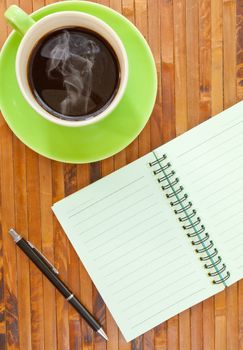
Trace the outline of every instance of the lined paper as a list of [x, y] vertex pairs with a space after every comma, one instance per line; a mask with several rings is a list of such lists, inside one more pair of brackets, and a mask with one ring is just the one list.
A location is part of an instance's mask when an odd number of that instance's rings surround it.
[[[222, 284], [214, 285], [191, 243], [176, 216], [158, 182], [149, 163], [155, 160], [153, 152], [55, 204], [53, 210], [122, 332], [127, 341], [131, 340], [178, 313], [215, 294], [224, 288]], [[243, 264], [243, 186], [243, 101], [226, 111], [155, 150], [155, 154], [159, 157], [166, 153], [172, 166], [176, 173], [196, 212], [210, 237], [231, 274], [228, 285], [242, 278]]]
[[155, 180], [152, 170], [148, 165], [151, 154], [143, 158], [55, 204], [53, 209], [73, 245], [112, 314], [127, 341], [134, 338], [190, 306], [211, 295], [214, 291], [200, 265], [187, 239], [182, 232], [172, 211], [164, 197], [159, 185]]
[[231, 274], [230, 284], [243, 277], [243, 164], [243, 102], [240, 102], [220, 115], [192, 130], [186, 135], [165, 146], [166, 150], [169, 154], [169, 158], [176, 166], [177, 171], [183, 184], [205, 224], [210, 235], [215, 242], [220, 254], [224, 259]]

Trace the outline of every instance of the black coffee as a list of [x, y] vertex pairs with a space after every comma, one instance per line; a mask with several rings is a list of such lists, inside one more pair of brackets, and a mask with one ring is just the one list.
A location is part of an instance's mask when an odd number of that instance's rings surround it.
[[28, 78], [31, 89], [35, 97], [40, 105], [49, 112], [59, 118], [70, 120], [82, 120], [98, 114], [110, 104], [116, 94], [119, 85], [120, 73], [120, 69], [117, 57], [109, 43], [103, 38], [91, 31], [77, 27], [70, 27], [54, 31], [42, 38], [33, 50], [30, 57], [28, 65]]

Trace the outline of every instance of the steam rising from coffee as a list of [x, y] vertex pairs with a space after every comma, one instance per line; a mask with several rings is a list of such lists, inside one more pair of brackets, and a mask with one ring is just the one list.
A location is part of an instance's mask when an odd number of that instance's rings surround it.
[[102, 37], [98, 34], [85, 28], [75, 27], [67, 27], [55, 30], [40, 39], [31, 54], [28, 65], [28, 81], [31, 89], [37, 101], [41, 106], [55, 117], [68, 120], [83, 120], [96, 117], [108, 106], [116, 95], [119, 86], [120, 72], [119, 62], [113, 49], [109, 43]]
[[[57, 71], [63, 76], [63, 82], [66, 92], [66, 98], [61, 102], [60, 109], [62, 114], [68, 115], [78, 113], [81, 104], [85, 113], [88, 111], [88, 105], [92, 89], [92, 72], [96, 57], [100, 50], [94, 41], [77, 35], [70, 36], [68, 31], [64, 29], [63, 33], [56, 38], [56, 42], [54, 46], [50, 44], [49, 48], [50, 52], [45, 52], [45, 56], [49, 58], [47, 66], [47, 73], [49, 77], [54, 79], [55, 77], [54, 73]], [[48, 47], [45, 47], [46, 51]]]

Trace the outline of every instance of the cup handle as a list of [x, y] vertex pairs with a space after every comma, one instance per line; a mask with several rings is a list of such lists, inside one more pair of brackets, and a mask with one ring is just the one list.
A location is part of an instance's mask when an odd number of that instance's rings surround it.
[[4, 14], [5, 17], [13, 29], [14, 29], [22, 36], [26, 33], [31, 26], [35, 24], [35, 21], [19, 7], [15, 5], [11, 5], [6, 11]]

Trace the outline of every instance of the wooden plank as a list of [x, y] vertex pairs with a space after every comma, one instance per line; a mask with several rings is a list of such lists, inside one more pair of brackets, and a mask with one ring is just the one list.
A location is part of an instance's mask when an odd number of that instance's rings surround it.
[[117, 350], [119, 347], [119, 333], [118, 328], [111, 314], [107, 308], [106, 313], [106, 323], [107, 333], [109, 340], [107, 343], [107, 347], [106, 345], [107, 350]]
[[228, 288], [227, 288], [226, 292], [227, 320], [227, 350], [238, 350], [238, 344], [239, 346], [238, 339], [239, 330], [238, 328], [239, 324], [238, 323], [238, 284], [236, 283]]
[[143, 342], [143, 337], [141, 336], [139, 337], [138, 337], [133, 340], [132, 339], [131, 346], [131, 350], [142, 350], [142, 344], [143, 346], [142, 340]]
[[199, 4], [199, 83], [200, 87], [199, 94], [199, 121], [201, 122], [207, 120], [211, 115], [211, 0], [201, 0]]
[[162, 104], [161, 81], [161, 56], [160, 33], [160, 0], [148, 0], [148, 41], [153, 54], [156, 66], [158, 83], [158, 90], [155, 105], [151, 117], [150, 127], [151, 137], [151, 148], [153, 149], [159, 146], [162, 142], [162, 127], [163, 129], [162, 120]]
[[[13, 143], [14, 169], [14, 184], [15, 196], [14, 194], [15, 204], [16, 230], [28, 240], [28, 226], [27, 203], [26, 165], [25, 146], [14, 136]], [[31, 320], [30, 297], [30, 262], [27, 256], [19, 249], [17, 249], [18, 287], [18, 301], [19, 323], [25, 325], [25, 327], [19, 327], [19, 334], [20, 348], [31, 350]]]
[[178, 314], [167, 321], [167, 338], [168, 350], [172, 350], [175, 349], [175, 350], [179, 349], [179, 319]]
[[[8, 235], [8, 229], [14, 226], [15, 216], [14, 209], [15, 211], [15, 205], [12, 200], [9, 204], [9, 198], [14, 198], [13, 162], [13, 137], [12, 133], [8, 128], [3, 119], [1, 119], [0, 129], [1, 128], [0, 152], [1, 160], [1, 200], [2, 204], [1, 208], [2, 214], [2, 222], [1, 226], [2, 240], [2, 245], [4, 252], [3, 260], [4, 286], [3, 293], [5, 308], [5, 312], [3, 316], [5, 316], [4, 325], [3, 323], [6, 338], [2, 337], [1, 342], [5, 342], [5, 349], [19, 349], [19, 326], [18, 313], [17, 290], [17, 269], [16, 262], [17, 264], [16, 248], [12, 246], [13, 243]], [[3, 34], [8, 35], [12, 29], [8, 24], [7, 26], [7, 32], [4, 30], [6, 21], [3, 17], [2, 19], [4, 21], [3, 30]], [[12, 1], [6, 0], [4, 4], [6, 9], [12, 4], [18, 4], [18, 1]], [[3, 36], [0, 40], [4, 40]]]
[[[42, 252], [53, 265], [54, 263], [54, 240], [53, 227], [52, 212], [51, 208], [52, 204], [52, 180], [51, 161], [48, 159], [43, 157], [39, 157], [40, 195], [41, 225], [42, 247]], [[56, 350], [57, 346], [56, 329], [56, 300], [55, 295], [56, 291], [53, 285], [44, 277], [43, 282], [44, 310], [44, 345], [45, 349], [51, 349]]]
[[[6, 343], [5, 345], [6, 349], [19, 349], [19, 327], [18, 312], [17, 289], [17, 254], [16, 249], [12, 245], [13, 243], [8, 234], [9, 227], [14, 226], [15, 216], [15, 205], [13, 201], [14, 195], [13, 163], [13, 135], [3, 120], [1, 120], [2, 137], [0, 142], [2, 143], [0, 146], [2, 172], [1, 177], [2, 185], [1, 189], [2, 211], [2, 239], [3, 249], [5, 253], [3, 257], [4, 287], [3, 293], [5, 306], [5, 323]], [[6, 0], [4, 4], [6, 9], [12, 4], [18, 4], [18, 1], [12, 1]], [[8, 24], [7, 29], [7, 34], [9, 34], [12, 29]], [[12, 198], [12, 202], [7, 204], [6, 201], [10, 202], [8, 198]], [[2, 33], [6, 33], [4, 29]]]
[[[92, 301], [92, 281], [91, 281], [89, 276], [83, 265], [81, 263], [80, 269], [81, 291], [81, 300], [84, 305], [91, 313], [93, 312]], [[86, 322], [85, 320], [82, 320], [82, 349], [85, 350], [92, 350], [93, 348], [93, 331]]]
[[[135, 9], [134, 0], [122, 0], [122, 14], [129, 20], [133, 23], [135, 23]], [[138, 138], [136, 138], [126, 149], [126, 162], [129, 163], [138, 158]]]
[[134, 0], [122, 0], [122, 14], [129, 20], [133, 23], [135, 22], [135, 15], [134, 4]]
[[[92, 282], [86, 270], [80, 261], [80, 282], [81, 296], [81, 300], [84, 306], [92, 313]], [[82, 350], [93, 350], [93, 331], [86, 322], [86, 321], [82, 319], [81, 322], [82, 346]], [[77, 180], [78, 188], [81, 189], [89, 184], [90, 174], [90, 168], [88, 164], [82, 165], [77, 165]]]
[[202, 323], [202, 303], [199, 303], [191, 308], [191, 348], [194, 350], [202, 350], [203, 348], [203, 342]]
[[195, 126], [199, 123], [199, 57], [198, 42], [197, 38], [199, 37], [199, 22], [198, 18], [199, 14], [199, 10], [198, 6], [199, 4], [199, 0], [187, 0], [186, 3], [186, 29], [187, 51], [187, 89], [188, 123], [188, 127], [189, 129]]
[[[102, 327], [102, 328], [106, 329], [106, 308], [103, 300], [97, 290], [95, 286], [93, 284], [93, 312], [95, 317], [99, 323]], [[94, 349], [97, 350], [105, 350], [107, 345], [106, 343], [107, 343], [105, 339], [98, 334], [94, 332]]]
[[19, 0], [19, 5], [18, 3], [19, 7], [20, 7], [27, 13], [29, 14], [30, 13], [33, 11], [33, 5], [32, 0]]
[[33, 12], [39, 9], [44, 6], [45, 6], [45, 1], [43, 0], [32, 0], [32, 10]]
[[232, 105], [236, 102], [236, 80], [235, 76], [236, 72], [236, 0], [223, 0], [223, 34], [224, 46], [223, 44], [224, 52], [224, 108], [230, 107]]
[[226, 295], [225, 291], [224, 291], [216, 295], [215, 298], [215, 349], [218, 350], [225, 350], [227, 349], [226, 328]]
[[173, 3], [173, 16], [174, 44], [174, 56], [175, 74], [174, 78], [176, 83], [175, 84], [175, 112], [176, 130], [176, 134], [179, 135], [183, 133], [187, 130], [187, 78], [186, 45], [186, 0], [178, 0]]
[[[215, 330], [214, 309], [214, 298], [210, 298], [203, 302], [203, 349], [206, 350], [214, 350], [215, 348]], [[207, 339], [207, 341], [204, 340]]]
[[223, 15], [222, 2], [221, 0], [216, 0], [211, 3], [211, 53], [212, 57], [211, 68], [211, 108], [212, 116], [222, 111], [223, 107], [223, 27], [222, 29], [223, 24], [223, 20], [222, 15]]
[[[40, 203], [39, 182], [39, 168], [38, 155], [28, 148], [26, 148], [26, 159], [27, 193], [28, 224], [29, 228], [29, 239], [40, 251], [42, 247], [41, 232]], [[44, 349], [44, 314], [43, 309], [44, 305], [43, 294], [43, 274], [35, 267], [33, 263], [30, 263], [30, 282], [31, 298], [32, 342], [32, 349]]]
[[[93, 285], [92, 291], [93, 299], [93, 312], [95, 317], [104, 329], [106, 329], [106, 308], [102, 298], [101, 297], [97, 290], [95, 286]], [[100, 161], [95, 163], [91, 163], [90, 166], [90, 181], [91, 183], [96, 181], [101, 178], [102, 174], [102, 170]], [[94, 349], [97, 350], [106, 349], [106, 342], [101, 336], [96, 333], [94, 333]]]
[[182, 350], [190, 350], [191, 348], [191, 326], [190, 321], [191, 323], [190, 313], [190, 309], [188, 310], [183, 311], [185, 312], [180, 313], [179, 318], [179, 349]]
[[[5, 272], [4, 263], [5, 259], [4, 255], [3, 236], [3, 226], [2, 224], [3, 220], [2, 197], [2, 189], [1, 191], [2, 186], [6, 186], [4, 185], [1, 179], [3, 170], [4, 172], [2, 160], [0, 157], [0, 192], [1, 196], [0, 205], [0, 348], [5, 349], [7, 341], [6, 332], [6, 313], [4, 293], [5, 285]], [[0, 1], [0, 24], [1, 28], [0, 35], [0, 47], [2, 47], [7, 36], [7, 28], [6, 21], [4, 17], [4, 13], [6, 8], [6, 4], [5, 1]], [[2, 137], [2, 128], [5, 124], [2, 114], [0, 112], [0, 133], [1, 135], [0, 140]], [[1, 140], [0, 142], [0, 152], [2, 153], [3, 149], [1, 147]]]
[[0, 130], [1, 130], [0, 147], [0, 159], [1, 169], [0, 167], [1, 175], [0, 174], [1, 182], [1, 202], [2, 220], [1, 225], [2, 241], [4, 253], [3, 265], [4, 279], [4, 292], [3, 290], [5, 309], [5, 316], [6, 326], [5, 330], [6, 336], [6, 349], [19, 349], [19, 335], [18, 330], [19, 326], [18, 315], [17, 290], [17, 271], [16, 248], [13, 241], [8, 233], [9, 228], [15, 226], [14, 197], [13, 159], [13, 146], [12, 142], [13, 136], [5, 123], [1, 123]]
[[109, 0], [96, 0], [95, 2], [103, 5], [109, 7], [110, 3]]
[[[43, 0], [45, 1], [45, 5], [53, 4], [54, 3], [58, 1], [55, 0]], [[36, 0], [32, 0], [34, 1]], [[39, 1], [41, 0], [37, 0]]]
[[[224, 54], [224, 109], [232, 105], [236, 102], [236, 1], [223, 0], [223, 36], [224, 44], [223, 42]], [[226, 303], [227, 327], [227, 331], [226, 335], [227, 339], [227, 350], [238, 350], [238, 304], [238, 291], [237, 284], [235, 284], [226, 290]]]
[[[40, 286], [42, 283], [43, 291], [39, 296], [40, 300], [40, 307], [38, 310], [38, 295], [34, 294], [33, 301], [32, 313], [36, 319], [36, 325], [32, 323], [32, 333], [34, 333], [32, 344], [32, 347], [38, 349], [38, 345], [40, 348], [46, 348], [46, 346], [51, 345], [54, 350], [55, 348], [53, 340], [55, 340], [55, 301], [53, 305], [53, 295], [55, 292], [49, 281], [38, 271], [35, 276], [36, 269], [35, 267], [31, 270], [32, 280], [31, 290], [33, 290], [36, 282]], [[52, 230], [47, 212], [50, 201], [45, 202], [45, 189], [42, 188], [45, 186], [45, 174], [42, 173], [42, 157], [38, 158], [34, 152], [35, 164], [35, 172], [39, 173], [35, 177], [36, 184], [40, 188], [37, 207], [40, 211], [40, 216], [38, 219], [40, 231], [38, 233], [39, 238], [37, 238], [38, 242], [36, 245], [39, 249], [44, 251], [42, 252], [51, 258], [50, 253], [43, 245], [43, 237], [45, 241], [45, 230], [49, 229]], [[20, 0], [20, 7], [28, 13], [30, 13], [44, 5], [44, 1], [40, 2], [38, 1], [34, 2], [30, 1]], [[40, 328], [44, 338], [38, 338], [38, 331]], [[33, 203], [31, 200], [30, 206], [30, 210]], [[32, 187], [29, 191], [34, 191]], [[37, 161], [40, 161], [38, 166]]]
[[[2, 209], [1, 200], [0, 203], [0, 348], [1, 348], [5, 349], [6, 345], [6, 331], [5, 312], [4, 289], [4, 266], [3, 245], [2, 222]], [[0, 172], [0, 194], [1, 192], [1, 170]], [[0, 120], [2, 120], [2, 116], [0, 114]]]
[[167, 350], [167, 325], [165, 321], [164, 323], [156, 327], [155, 327], [154, 331], [155, 335], [155, 349], [163, 350]]
[[101, 178], [101, 169], [100, 162], [95, 162], [90, 164], [90, 183], [94, 182]]
[[[148, 7], [147, 0], [135, 0], [135, 15], [136, 21], [135, 23], [137, 27], [146, 39], [148, 39]], [[150, 119], [140, 134], [138, 138], [139, 154], [140, 157], [144, 155], [150, 151]]]
[[173, 6], [172, 1], [161, 0], [160, 5], [160, 10], [161, 18], [160, 22], [161, 36], [161, 51], [162, 69], [161, 73], [162, 77], [162, 116], [163, 127], [162, 132], [163, 138], [163, 142], [167, 142], [175, 137], [175, 109], [174, 78], [174, 57], [173, 18]]
[[[57, 350], [64, 350], [69, 349], [69, 334], [68, 311], [68, 303], [58, 291], [56, 291], [56, 317], [57, 339]], [[64, 233], [60, 225], [54, 216], [53, 228], [54, 238], [54, 243], [55, 265], [59, 272], [62, 280], [67, 283], [68, 274], [67, 263], [68, 258], [67, 253], [67, 237]], [[64, 197], [64, 177], [63, 164], [56, 162], [52, 162], [52, 202], [54, 203], [58, 201]]]
[[161, 92], [161, 51], [160, 28], [161, 25], [160, 20], [160, 0], [148, 0], [147, 10], [148, 12], [147, 20], [148, 24], [148, 33], [147, 37], [149, 45], [153, 55], [156, 67], [157, 72], [158, 84], [158, 88], [157, 99], [156, 103], [161, 103], [162, 99]]
[[122, 9], [122, 7], [121, 0], [110, 0], [110, 7], [116, 11], [120, 13], [121, 13]]
[[237, 51], [236, 56], [236, 65], [237, 63], [236, 72], [236, 76], [237, 82], [236, 80], [237, 86], [237, 100], [242, 100], [243, 98], [243, 38], [243, 0], [240, 0], [236, 1], [236, 11], [237, 15], [236, 20], [236, 33], [237, 37], [236, 46]]

